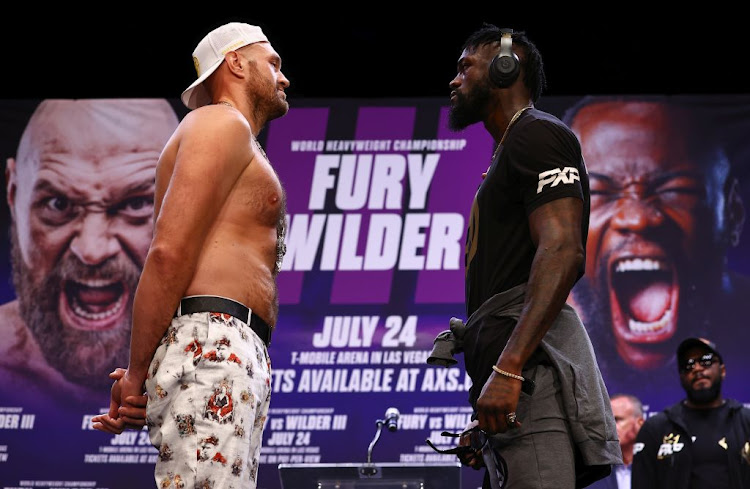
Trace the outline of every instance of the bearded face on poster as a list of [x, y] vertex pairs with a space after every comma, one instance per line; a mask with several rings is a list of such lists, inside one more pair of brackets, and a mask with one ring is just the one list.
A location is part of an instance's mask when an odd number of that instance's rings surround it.
[[0, 307], [0, 328], [8, 339], [0, 366], [9, 389], [23, 390], [25, 397], [58, 395], [82, 398], [95, 391], [98, 399], [107, 396], [110, 381], [106, 374], [128, 361], [133, 296], [152, 235], [155, 166], [162, 148], [178, 123], [176, 114], [165, 99], [113, 100], [43, 100], [35, 110], [23, 134], [15, 157], [7, 160], [6, 189], [11, 218], [10, 236], [12, 275], [17, 299]]
[[717, 139], [713, 138], [711, 125], [700, 111], [662, 98], [621, 99], [589, 96], [567, 112], [566, 119], [580, 139], [591, 182], [591, 214], [587, 252], [586, 275], [574, 289], [570, 300], [582, 315], [596, 347], [600, 365], [610, 386], [616, 378], [650, 379], [642, 373], [673, 372], [674, 352], [679, 341], [689, 335], [718, 335], [717, 331], [734, 331], [732, 324], [742, 320], [748, 308], [748, 281], [727, 268], [727, 254], [731, 248], [738, 245], [744, 225], [745, 213], [738, 182], [727, 154]]

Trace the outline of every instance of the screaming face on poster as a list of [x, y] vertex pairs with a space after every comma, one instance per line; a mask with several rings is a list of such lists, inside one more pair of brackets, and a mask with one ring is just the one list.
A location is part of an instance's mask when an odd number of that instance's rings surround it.
[[747, 328], [740, 324], [748, 311], [748, 279], [728, 269], [727, 253], [738, 245], [746, 218], [736, 170], [707, 112], [684, 100], [652, 97], [586, 97], [566, 112], [566, 119], [580, 139], [591, 182], [591, 218], [587, 251], [587, 274], [574, 289], [571, 298], [587, 325], [610, 390], [667, 388], [675, 367], [673, 353], [680, 338], [690, 335], [720, 335], [719, 331], [747, 338]]
[[177, 115], [165, 99], [113, 100], [45, 100], [41, 102], [27, 123], [15, 157], [7, 159], [7, 199], [11, 217], [10, 232], [12, 268], [16, 299], [0, 307], [0, 330], [5, 340], [0, 348], [0, 397], [43, 405], [52, 400], [59, 406], [105, 400], [110, 383], [107, 373], [127, 360], [130, 335], [132, 298], [151, 238], [155, 167], [160, 151], [177, 124]]

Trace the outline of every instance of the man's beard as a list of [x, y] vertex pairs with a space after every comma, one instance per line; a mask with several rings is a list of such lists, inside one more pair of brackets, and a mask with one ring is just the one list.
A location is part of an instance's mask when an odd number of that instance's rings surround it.
[[[16, 229], [12, 225], [11, 234], [11, 254], [14, 285], [22, 319], [33, 334], [39, 345], [46, 360], [69, 381], [93, 388], [108, 388], [112, 383], [107, 374], [117, 367], [126, 367], [129, 359], [129, 349], [133, 296], [141, 272], [133, 263], [125, 261], [121, 254], [116, 261], [110, 260], [99, 266], [91, 267], [84, 265], [71, 254], [66, 254], [44, 278], [39, 284], [32, 283], [32, 271], [23, 260], [19, 247]], [[130, 294], [122, 321], [113, 328], [98, 331], [77, 329], [64, 324], [60, 316], [59, 305], [63, 285], [67, 279], [94, 279], [108, 279], [115, 278], [123, 283]]]
[[694, 389], [690, 383], [683, 383], [683, 387], [687, 395], [688, 400], [697, 405], [704, 405], [709, 404], [719, 398], [721, 394], [722, 379], [720, 377], [711, 383], [710, 387], [705, 389]]
[[273, 120], [282, 117], [288, 113], [289, 107], [288, 102], [281, 100], [277, 93], [277, 97], [274, 99], [274, 103], [271, 105], [271, 109], [269, 112], [268, 121]]
[[459, 131], [475, 123], [482, 121], [490, 105], [490, 86], [486, 83], [479, 83], [473, 90], [466, 95], [456, 92], [455, 97], [455, 102], [451, 107], [449, 112], [448, 123], [450, 129], [454, 131]]
[[289, 104], [280, 97], [275, 84], [271, 84], [258, 74], [255, 77], [250, 79], [247, 86], [247, 99], [253, 101], [252, 107], [254, 115], [260, 120], [270, 121], [286, 115], [289, 109]]

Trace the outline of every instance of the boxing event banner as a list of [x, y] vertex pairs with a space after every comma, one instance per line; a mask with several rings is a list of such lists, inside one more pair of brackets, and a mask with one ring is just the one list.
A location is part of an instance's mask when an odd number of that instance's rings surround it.
[[[436, 453], [425, 443], [427, 438], [440, 448], [453, 448], [457, 439], [441, 435], [442, 431], [459, 432], [472, 420], [462, 351], [450, 367], [427, 364], [437, 336], [449, 329], [450, 317], [464, 318], [464, 248], [471, 201], [490, 163], [494, 142], [480, 123], [459, 131], [449, 130], [447, 99], [351, 100], [293, 100], [288, 115], [270, 122], [258, 136], [286, 191], [286, 253], [278, 280], [280, 315], [269, 349], [273, 372], [271, 406], [264, 433], [257, 486], [266, 489], [297, 489], [282, 486], [279, 466], [327, 464], [396, 464], [429, 471], [431, 465], [457, 464], [456, 456]], [[143, 216], [153, 209], [153, 167], [164, 139], [150, 140], [161, 131], [168, 135], [187, 111], [176, 100], [147, 102], [167, 105], [175, 117], [157, 128], [138, 121], [140, 101], [124, 100], [65, 119], [63, 131], [47, 118], [32, 118], [42, 100], [0, 101], [0, 144], [6, 160], [0, 265], [0, 352], [0, 487], [120, 489], [155, 486], [152, 469], [158, 455], [145, 430], [110, 435], [91, 429], [90, 418], [109, 408], [109, 371], [127, 363], [127, 331], [133, 292], [153, 223]], [[587, 97], [549, 97], [536, 105], [569, 122], [581, 139], [593, 190], [586, 273], [569, 299], [584, 320], [610, 393], [628, 392], [639, 396], [650, 413], [683, 399], [674, 352], [679, 341], [689, 336], [705, 336], [715, 341], [727, 369], [723, 395], [750, 402], [743, 351], [748, 343], [750, 240], [743, 233], [750, 182], [750, 96], [642, 97], [607, 110], [586, 111]], [[463, 488], [481, 487], [481, 473], [465, 467], [459, 469]], [[207, 463], [220, 464], [208, 442], [197, 453]], [[681, 117], [670, 117], [658, 107], [666, 103], [680, 105]], [[180, 480], [163, 480], [158, 487], [180, 487]], [[566, 184], [561, 173], [545, 184]], [[23, 136], [33, 129], [52, 138]], [[117, 160], [118, 152], [139, 157]], [[138, 172], [117, 171], [133, 164]]]

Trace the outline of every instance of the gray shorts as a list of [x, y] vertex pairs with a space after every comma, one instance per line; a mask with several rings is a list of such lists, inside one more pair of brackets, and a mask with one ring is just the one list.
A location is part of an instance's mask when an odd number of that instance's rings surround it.
[[[516, 412], [522, 426], [493, 436], [492, 441], [494, 447], [500, 453], [507, 463], [508, 471], [505, 489], [574, 489], [576, 479], [574, 446], [563, 410], [558, 374], [552, 366], [545, 362], [524, 370], [523, 375], [534, 379], [537, 386], [532, 397], [522, 392]], [[488, 477], [485, 477], [483, 488], [490, 489]]]

